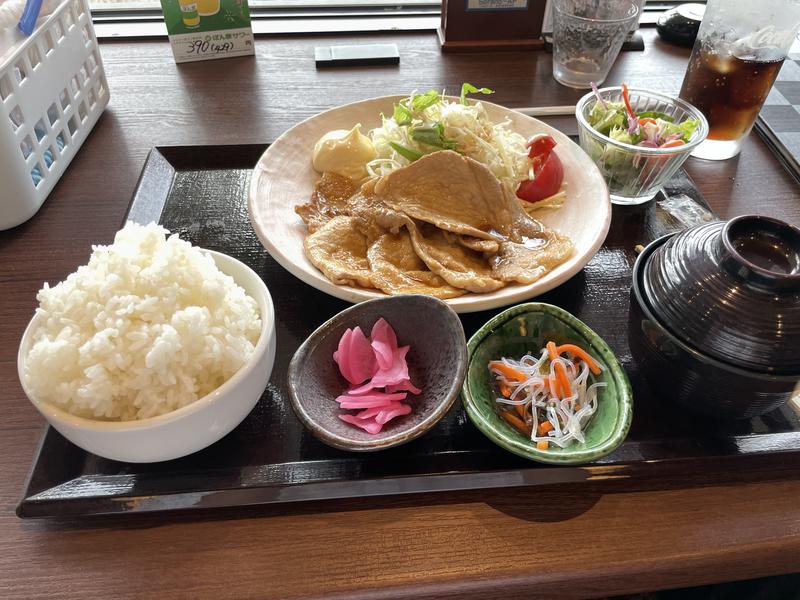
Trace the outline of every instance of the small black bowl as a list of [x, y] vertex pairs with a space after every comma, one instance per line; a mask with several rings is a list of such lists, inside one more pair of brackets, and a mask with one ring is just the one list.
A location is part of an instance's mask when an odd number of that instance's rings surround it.
[[744, 419], [767, 413], [787, 402], [800, 378], [800, 373], [779, 375], [749, 370], [729, 364], [703, 353], [686, 343], [658, 320], [644, 292], [643, 271], [652, 254], [675, 234], [671, 234], [652, 242], [639, 256], [634, 264], [628, 334], [633, 358], [637, 361], [655, 393], [668, 402], [675, 402], [693, 412], [717, 418]]

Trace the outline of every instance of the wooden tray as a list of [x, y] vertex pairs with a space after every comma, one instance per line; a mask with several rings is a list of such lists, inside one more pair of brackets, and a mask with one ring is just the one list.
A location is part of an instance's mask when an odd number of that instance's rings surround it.
[[[250, 171], [266, 146], [159, 147], [150, 152], [127, 216], [142, 223], [156, 220], [195, 244], [232, 255], [250, 265], [265, 279], [275, 301], [278, 351], [271, 380], [258, 405], [240, 426], [213, 446], [185, 458], [159, 464], [126, 464], [103, 459], [78, 449], [50, 427], [45, 430], [17, 514], [21, 517], [72, 517], [98, 514], [172, 510], [467, 489], [577, 482], [599, 478], [629, 478], [633, 480], [699, 474], [709, 480], [745, 470], [777, 469], [797, 458], [800, 451], [800, 422], [788, 406], [749, 421], [713, 422], [682, 414], [677, 408], [656, 400], [631, 356], [627, 339], [630, 276], [636, 248], [682, 225], [654, 201], [640, 207], [615, 207], [610, 231], [603, 247], [583, 271], [555, 290], [537, 299], [564, 307], [597, 331], [616, 353], [629, 374], [634, 390], [634, 419], [628, 438], [614, 453], [593, 464], [580, 467], [553, 467], [525, 461], [495, 446], [470, 424], [460, 403], [428, 434], [406, 445], [371, 455], [346, 453], [325, 446], [302, 428], [289, 406], [285, 377], [288, 363], [298, 346], [314, 328], [348, 305], [301, 282], [274, 262], [262, 247], [249, 224], [246, 203]], [[681, 171], [665, 189], [668, 196], [684, 195], [706, 206], [693, 182]], [[461, 315], [468, 337], [497, 311]]]

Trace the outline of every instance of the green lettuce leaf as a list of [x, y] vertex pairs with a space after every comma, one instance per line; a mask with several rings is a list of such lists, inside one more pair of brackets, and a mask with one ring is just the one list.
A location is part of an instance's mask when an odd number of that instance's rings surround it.
[[411, 138], [416, 142], [433, 146], [445, 149], [455, 150], [459, 144], [455, 141], [445, 139], [444, 134], [444, 126], [440, 123], [435, 123], [430, 126], [424, 126], [414, 127], [411, 131]]
[[403, 104], [399, 103], [400, 104], [395, 104], [394, 109], [393, 117], [398, 125], [406, 125], [411, 123], [413, 118], [411, 111]]
[[411, 104], [411, 110], [414, 112], [420, 112], [440, 101], [441, 97], [440, 93], [435, 90], [430, 90], [423, 94], [413, 97]]
[[663, 121], [670, 122], [670, 123], [674, 122], [674, 118], [668, 114], [658, 111], [645, 111], [640, 113], [637, 113], [637, 117], [642, 118], [647, 118], [660, 119]]
[[699, 125], [699, 120], [695, 119], [688, 119], [678, 124], [657, 120], [658, 125], [661, 126], [662, 136], [665, 137], [675, 134], [680, 134], [683, 141], [688, 142], [693, 132]]
[[488, 88], [479, 88], [469, 83], [463, 83], [460, 96], [460, 100], [461, 104], [466, 105], [468, 104], [467, 97], [466, 99], [467, 94], [471, 94], [478, 93], [486, 95], [492, 94], [495, 92]]
[[611, 139], [622, 143], [633, 144], [634, 142], [633, 138], [629, 132], [625, 128], [619, 127], [615, 127], [611, 129], [608, 135]]
[[591, 127], [603, 135], [608, 135], [613, 128], [626, 128], [627, 126], [624, 104], [620, 103], [606, 102], [607, 108], [605, 108], [598, 102], [596, 102], [587, 118]]
[[411, 124], [413, 120], [418, 114], [441, 100], [441, 95], [436, 90], [431, 90], [423, 94], [414, 97], [410, 99], [405, 99], [399, 103], [394, 105], [393, 119], [401, 126]]
[[423, 156], [423, 154], [415, 150], [405, 147], [394, 142], [389, 142], [389, 145], [399, 154], [408, 160], [413, 162], [417, 160]]

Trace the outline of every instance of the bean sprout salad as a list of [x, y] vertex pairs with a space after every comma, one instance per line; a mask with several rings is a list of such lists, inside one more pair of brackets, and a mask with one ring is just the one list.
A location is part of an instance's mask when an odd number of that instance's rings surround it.
[[499, 392], [496, 398], [501, 417], [520, 432], [528, 436], [538, 449], [545, 450], [554, 445], [562, 448], [585, 441], [585, 429], [598, 408], [598, 390], [608, 384], [595, 379], [603, 370], [602, 365], [584, 350], [573, 344], [557, 345], [550, 340], [538, 355], [527, 354], [518, 360], [505, 358], [487, 363], [489, 370], [495, 377]]

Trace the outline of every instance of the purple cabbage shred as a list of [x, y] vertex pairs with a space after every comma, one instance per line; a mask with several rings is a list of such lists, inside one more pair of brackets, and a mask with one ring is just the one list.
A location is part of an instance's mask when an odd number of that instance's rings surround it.
[[607, 104], [600, 94], [597, 85], [593, 82], [590, 83], [591, 87], [598, 100], [598, 102], [601, 106], [605, 110], [609, 109]]
[[632, 135], [638, 134], [640, 126], [639, 122], [637, 118], [627, 114], [628, 122], [628, 133]]

